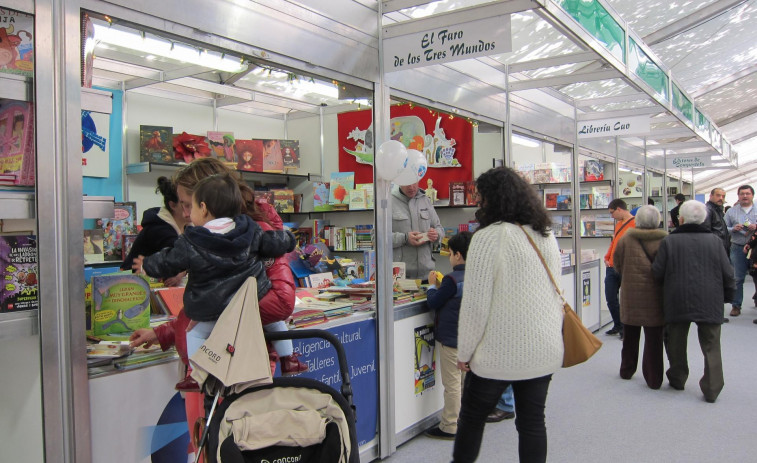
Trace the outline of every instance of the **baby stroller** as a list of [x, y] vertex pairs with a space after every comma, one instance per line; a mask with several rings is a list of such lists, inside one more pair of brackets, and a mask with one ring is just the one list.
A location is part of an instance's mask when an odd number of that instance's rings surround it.
[[207, 433], [207, 461], [211, 463], [263, 463], [267, 462], [330, 463], [359, 463], [359, 454], [355, 426], [355, 418], [348, 364], [341, 342], [331, 333], [321, 330], [297, 330], [286, 332], [265, 333], [266, 340], [322, 338], [329, 342], [336, 350], [342, 378], [341, 391], [337, 391], [324, 383], [313, 379], [297, 377], [275, 377], [272, 384], [253, 387], [238, 393], [225, 396], [214, 412], [210, 409]]

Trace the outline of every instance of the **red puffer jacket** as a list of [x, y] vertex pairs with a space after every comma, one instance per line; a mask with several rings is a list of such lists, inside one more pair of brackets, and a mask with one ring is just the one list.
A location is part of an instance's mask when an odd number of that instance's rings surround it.
[[[287, 256], [282, 256], [270, 262], [265, 262], [266, 273], [272, 284], [271, 288], [259, 302], [261, 320], [263, 325], [287, 319], [293, 311], [295, 298], [295, 291], [294, 278], [288, 265]], [[186, 344], [186, 329], [190, 319], [181, 311], [179, 316], [172, 321], [156, 327], [155, 332], [162, 350], [166, 350], [175, 345], [183, 362], [187, 365]], [[283, 229], [283, 222], [273, 206], [261, 199], [256, 201], [258, 207], [266, 213], [270, 224], [262, 221], [257, 222], [264, 230]]]

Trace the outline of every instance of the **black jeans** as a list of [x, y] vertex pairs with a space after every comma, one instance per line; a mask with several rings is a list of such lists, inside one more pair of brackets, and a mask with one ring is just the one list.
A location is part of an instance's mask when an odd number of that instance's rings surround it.
[[486, 418], [495, 407], [499, 398], [507, 387], [512, 383], [515, 401], [515, 425], [519, 435], [519, 462], [542, 463], [546, 461], [547, 451], [547, 437], [544, 412], [547, 394], [552, 375], [520, 381], [495, 380], [481, 377], [470, 371], [465, 377], [461, 409], [453, 453], [453, 463], [474, 462], [479, 454]]

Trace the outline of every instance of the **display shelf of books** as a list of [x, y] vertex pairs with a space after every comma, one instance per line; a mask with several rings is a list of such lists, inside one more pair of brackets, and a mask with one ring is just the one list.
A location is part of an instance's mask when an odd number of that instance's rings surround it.
[[[245, 178], [264, 179], [270, 179], [275, 182], [280, 183], [287, 183], [291, 180], [308, 181], [311, 179], [311, 174], [297, 174], [269, 172], [261, 172], [242, 170], [235, 170]], [[158, 170], [178, 170], [188, 164], [181, 162], [174, 163], [160, 162], [140, 162], [127, 165], [126, 172], [129, 175], [148, 173]]]

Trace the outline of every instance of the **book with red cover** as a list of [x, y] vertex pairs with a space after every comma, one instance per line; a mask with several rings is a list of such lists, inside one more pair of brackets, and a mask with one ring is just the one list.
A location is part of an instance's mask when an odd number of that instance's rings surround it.
[[184, 304], [183, 299], [185, 288], [183, 287], [167, 287], [155, 291], [160, 299], [168, 310], [172, 316], [178, 316], [179, 312], [183, 309]]

